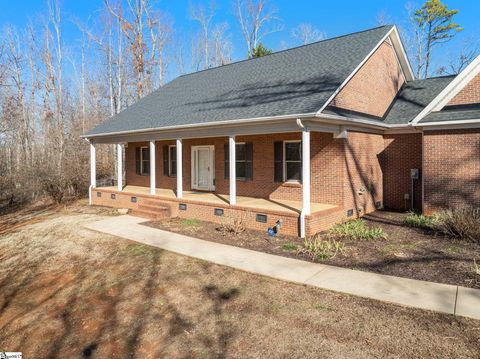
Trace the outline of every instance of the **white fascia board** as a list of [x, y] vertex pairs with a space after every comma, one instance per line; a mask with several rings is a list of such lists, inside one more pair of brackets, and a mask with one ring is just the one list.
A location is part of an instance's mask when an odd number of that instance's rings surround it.
[[395, 50], [395, 53], [400, 64], [402, 70], [405, 76], [407, 81], [411, 81], [415, 80], [415, 76], [411, 66], [410, 62], [403, 45], [400, 35], [396, 26], [394, 26], [394, 31], [392, 31], [392, 36], [390, 37]]
[[381, 123], [377, 121], [365, 119], [351, 118], [343, 116], [320, 113], [316, 115], [317, 121], [325, 120], [323, 122], [334, 124], [352, 126], [362, 126], [362, 127], [375, 129], [384, 130], [390, 127], [390, 125]]
[[288, 119], [294, 119], [301, 118], [312, 117], [316, 115], [316, 113], [306, 113], [304, 114], [298, 114], [274, 116], [264, 117], [229, 120], [210, 122], [191, 124], [170, 126], [133, 130], [128, 130], [104, 133], [95, 134], [89, 135], [81, 135], [80, 138], [86, 138], [90, 139], [98, 137], [111, 136], [129, 134], [133, 134], [148, 133], [153, 132], [174, 130], [191, 129], [202, 127], [219, 126], [225, 125], [227, 126], [239, 124], [257, 123], [268, 121], [272, 121]]
[[474, 77], [480, 73], [480, 55], [479, 55], [459, 74], [451, 81], [449, 85], [436, 96], [434, 100], [427, 105], [411, 122], [412, 125], [416, 125], [427, 115], [431, 112], [435, 111], [439, 111], [465, 87]]
[[480, 119], [473, 119], [469, 120], [447, 121], [439, 121], [435, 122], [423, 123], [418, 124], [415, 128], [420, 128], [424, 130], [441, 129], [446, 129], [444, 130], [453, 129], [472, 129], [480, 127]]

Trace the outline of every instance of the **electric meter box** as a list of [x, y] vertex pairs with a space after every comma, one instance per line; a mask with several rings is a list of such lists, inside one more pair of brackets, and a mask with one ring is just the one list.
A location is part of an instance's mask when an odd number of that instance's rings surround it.
[[419, 169], [413, 169], [409, 170], [411, 171], [410, 173], [411, 179], [416, 180], [420, 179], [419, 178]]

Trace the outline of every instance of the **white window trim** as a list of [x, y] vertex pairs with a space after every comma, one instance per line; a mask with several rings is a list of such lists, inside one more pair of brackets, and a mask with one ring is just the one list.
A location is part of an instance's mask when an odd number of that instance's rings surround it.
[[[289, 143], [300, 143], [300, 147], [302, 142], [301, 140], [286, 140], [284, 141], [283, 142], [283, 152], [282, 156], [283, 168], [283, 182], [286, 183], [301, 183], [301, 181], [300, 180], [296, 180], [290, 179], [292, 180], [287, 180], [287, 169], [286, 162], [287, 164], [286, 155], [286, 144]], [[303, 162], [301, 158], [299, 161], [293, 161], [289, 160], [288, 162], [299, 162], [303, 166]], [[301, 157], [301, 151], [300, 153], [300, 159]]]
[[[149, 147], [147, 146], [141, 146], [140, 149], [140, 175], [143, 176], [150, 175], [150, 171], [149, 173], [145, 173], [144, 170], [144, 164], [143, 153], [143, 149], [147, 149], [149, 152]], [[146, 160], [144, 161], [148, 161], [150, 160]]]
[[175, 148], [175, 152], [176, 150], [176, 145], [169, 145], [168, 148], [168, 176], [171, 177], [176, 177], [176, 173], [175, 175], [172, 175], [172, 169], [171, 148]]

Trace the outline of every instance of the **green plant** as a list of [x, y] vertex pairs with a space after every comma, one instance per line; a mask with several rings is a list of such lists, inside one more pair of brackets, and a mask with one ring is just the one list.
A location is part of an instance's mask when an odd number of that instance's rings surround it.
[[410, 227], [426, 229], [434, 229], [435, 227], [438, 223], [440, 219], [438, 216], [426, 216], [413, 212], [409, 212], [405, 218], [404, 221], [405, 224]]
[[282, 250], [287, 251], [296, 251], [298, 249], [298, 245], [292, 242], [287, 242], [289, 243], [286, 243], [281, 246]]
[[188, 218], [190, 219], [184, 219], [181, 221], [181, 225], [185, 227], [196, 227], [200, 225], [200, 221], [198, 219], [192, 218]]
[[480, 208], [476, 209], [468, 208], [457, 208], [459, 209], [446, 210], [439, 213], [439, 220], [436, 226], [436, 230], [450, 237], [457, 238], [480, 244]]
[[387, 239], [387, 234], [379, 227], [369, 228], [363, 220], [349, 220], [349, 221], [336, 225], [328, 231], [327, 236], [331, 238], [341, 239], [360, 240], [368, 240]]
[[333, 258], [339, 253], [345, 253], [345, 248], [344, 244], [333, 239], [329, 239], [325, 240], [316, 235], [312, 237], [307, 237], [304, 241], [303, 247], [297, 248], [297, 254], [302, 254], [307, 256], [315, 261], [319, 261], [328, 259]]

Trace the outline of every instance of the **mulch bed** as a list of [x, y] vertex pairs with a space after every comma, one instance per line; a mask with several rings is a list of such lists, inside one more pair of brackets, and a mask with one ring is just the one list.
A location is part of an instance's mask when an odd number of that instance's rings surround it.
[[[474, 273], [474, 258], [480, 267], [480, 245], [444, 237], [421, 229], [407, 227], [402, 223], [406, 214], [384, 211], [379, 211], [364, 217], [369, 227], [381, 227], [388, 235], [388, 240], [373, 240], [369, 241], [349, 240], [341, 240], [346, 248], [346, 252], [321, 262], [327, 264], [371, 272], [475, 288], [480, 288], [480, 275]], [[301, 247], [303, 242], [300, 238], [281, 234], [277, 237], [269, 237], [266, 233], [249, 229], [238, 235], [225, 235], [218, 224], [193, 220], [185, 220], [174, 218], [166, 220], [147, 222], [148, 226], [215, 242], [232, 245], [277, 255], [311, 261], [309, 257], [296, 253], [296, 249], [291, 249], [291, 243]]]

